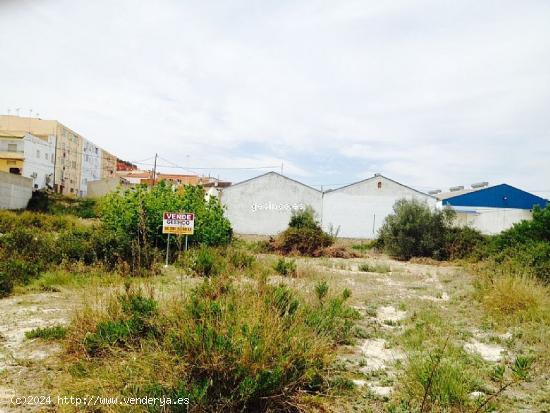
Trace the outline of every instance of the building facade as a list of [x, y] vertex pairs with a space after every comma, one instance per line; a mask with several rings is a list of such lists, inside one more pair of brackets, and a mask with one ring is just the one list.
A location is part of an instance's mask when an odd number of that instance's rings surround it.
[[323, 225], [326, 230], [337, 230], [340, 237], [353, 238], [376, 238], [378, 231], [385, 221], [386, 216], [392, 213], [395, 202], [401, 199], [416, 200], [426, 203], [430, 208], [434, 208], [437, 202], [436, 198], [416, 190], [379, 174], [372, 177], [334, 190], [325, 192], [323, 196], [322, 216]]
[[417, 199], [435, 209], [435, 198], [380, 175], [334, 190], [323, 192], [274, 172], [269, 173], [236, 184], [222, 190], [219, 198], [226, 209], [226, 214], [237, 234], [274, 235], [286, 229], [293, 211], [302, 211], [308, 206], [312, 207], [323, 227], [327, 231], [337, 232], [339, 237], [354, 238], [374, 238], [387, 215], [392, 213], [395, 202], [400, 199]]
[[[17, 134], [29, 133], [36, 137], [46, 140], [52, 135], [55, 140], [55, 164], [53, 178], [53, 187], [55, 191], [63, 194], [79, 196], [85, 193], [83, 182], [89, 180], [91, 175], [96, 175], [90, 171], [94, 169], [95, 165], [85, 165], [85, 149], [87, 140], [79, 134], [56, 120], [47, 120], [36, 118], [5, 115], [0, 115], [0, 133]], [[103, 149], [99, 148], [100, 154], [100, 178], [107, 178], [116, 176], [116, 157]], [[91, 144], [94, 151], [97, 145]], [[83, 171], [86, 176], [82, 177]]]
[[235, 232], [243, 234], [266, 235], [274, 235], [286, 229], [293, 211], [303, 211], [307, 206], [311, 206], [320, 217], [321, 211], [321, 201], [322, 195], [321, 191], [274, 172], [270, 172], [236, 184], [223, 189], [220, 198], [222, 203], [226, 209], [226, 215], [230, 221]]
[[36, 189], [53, 188], [53, 181], [55, 157], [55, 137], [51, 135], [43, 139], [34, 136], [27, 133], [22, 136], [0, 136], [0, 171], [16, 174], [32, 179], [32, 188]]
[[101, 148], [86, 139], [83, 139], [82, 150], [82, 160], [80, 189], [79, 196], [86, 196], [87, 194], [88, 183], [102, 179], [102, 159]]
[[532, 211], [535, 206], [543, 208], [547, 205], [549, 201], [530, 193], [506, 184], [498, 185], [474, 190], [454, 196], [446, 196], [438, 202], [438, 206], [452, 208], [456, 213], [456, 224], [462, 226], [469, 226], [489, 235], [497, 234], [511, 227], [517, 222], [532, 219]]

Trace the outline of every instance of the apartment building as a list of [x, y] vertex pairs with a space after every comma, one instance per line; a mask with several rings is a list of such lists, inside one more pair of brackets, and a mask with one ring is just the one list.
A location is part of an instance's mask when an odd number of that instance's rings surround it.
[[55, 141], [55, 158], [52, 185], [55, 191], [68, 195], [82, 196], [86, 194], [87, 183], [91, 180], [111, 177], [115, 176], [117, 158], [113, 155], [94, 144], [71, 129], [56, 120], [47, 120], [36, 118], [5, 115], [0, 115], [0, 134], [6, 134], [19, 135], [28, 133], [45, 141], [52, 137]]
[[53, 188], [53, 180], [55, 157], [55, 138], [52, 134], [45, 139], [39, 138], [30, 134], [9, 134], [4, 132], [0, 134], [0, 171], [6, 172], [23, 176], [32, 179], [32, 188], [36, 189]]

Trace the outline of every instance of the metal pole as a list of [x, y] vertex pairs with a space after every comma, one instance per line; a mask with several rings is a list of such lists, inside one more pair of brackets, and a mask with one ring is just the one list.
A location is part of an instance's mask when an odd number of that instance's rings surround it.
[[170, 236], [170, 233], [168, 234], [167, 247], [166, 252], [165, 267], [167, 267], [168, 266], [169, 254]]
[[188, 249], [188, 237], [186, 234], [185, 239], [185, 251], [189, 250]]
[[155, 153], [154, 163], [153, 174], [153, 181], [152, 186], [154, 186], [156, 182], [156, 171], [157, 157], [157, 153]]

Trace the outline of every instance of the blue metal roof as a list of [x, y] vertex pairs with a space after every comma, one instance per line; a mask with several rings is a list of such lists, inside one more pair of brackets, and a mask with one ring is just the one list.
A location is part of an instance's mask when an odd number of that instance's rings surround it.
[[477, 207], [507, 208], [526, 209], [532, 209], [536, 204], [543, 208], [549, 203], [549, 201], [535, 195], [506, 184], [501, 184], [445, 199], [442, 203], [444, 205], [456, 206]]

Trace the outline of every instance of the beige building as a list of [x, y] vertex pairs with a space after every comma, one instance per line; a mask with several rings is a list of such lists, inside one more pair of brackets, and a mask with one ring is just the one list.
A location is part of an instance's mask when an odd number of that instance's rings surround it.
[[[83, 195], [81, 187], [82, 181], [83, 162], [86, 162], [86, 157], [93, 156], [85, 154], [86, 139], [68, 127], [55, 120], [47, 120], [36, 118], [5, 115], [0, 115], [0, 133], [23, 134], [28, 133], [46, 140], [51, 136], [55, 136], [56, 146], [55, 151], [54, 190], [67, 195]], [[116, 172], [116, 157], [101, 148], [100, 153], [92, 155], [101, 157], [100, 168], [100, 178], [114, 177]]]

